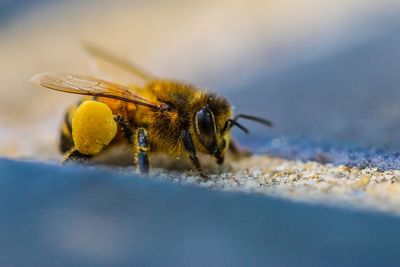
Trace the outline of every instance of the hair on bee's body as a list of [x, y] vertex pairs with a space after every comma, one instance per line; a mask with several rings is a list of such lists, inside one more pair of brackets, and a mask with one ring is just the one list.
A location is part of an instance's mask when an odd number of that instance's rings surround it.
[[133, 74], [140, 77], [145, 81], [144, 86], [127, 87], [107, 81], [85, 75], [68, 73], [46, 73], [37, 75], [32, 78], [32, 82], [50, 89], [76, 94], [87, 95], [79, 103], [71, 107], [66, 114], [61, 128], [60, 149], [66, 156], [66, 161], [75, 160], [86, 160], [99, 153], [106, 147], [113, 144], [124, 142], [131, 146], [135, 159], [142, 173], [149, 172], [149, 152], [164, 152], [174, 156], [180, 156], [187, 155], [194, 166], [202, 177], [208, 177], [203, 173], [197, 153], [212, 155], [216, 160], [218, 164], [222, 164], [228, 149], [236, 154], [241, 153], [232, 142], [230, 136], [230, 129], [235, 125], [246, 132], [249, 130], [236, 121], [240, 118], [248, 119], [271, 126], [269, 121], [252, 116], [239, 114], [232, 120], [232, 107], [224, 97], [205, 91], [201, 90], [190, 84], [171, 80], [157, 79], [143, 71], [97, 48], [90, 47], [90, 52], [95, 55], [129, 71]]
[[182, 138], [182, 130], [188, 129], [195, 146], [200, 148], [198, 152], [207, 153], [207, 151], [200, 146], [194, 126], [195, 120], [194, 116], [196, 111], [206, 106], [218, 115], [221, 120], [215, 122], [217, 130], [221, 128], [222, 120], [230, 118], [232, 112], [229, 103], [223, 98], [207, 92], [199, 90], [192, 85], [180, 82], [168, 81], [157, 81], [151, 82], [146, 86], [144, 90], [155, 96], [157, 100], [169, 104], [169, 111], [165, 112], [155, 111], [149, 111], [144, 107], [139, 106], [133, 115], [134, 119], [134, 123], [147, 129], [149, 135], [153, 138], [151, 144], [155, 150], [166, 151], [174, 155], [180, 155], [185, 153], [183, 142], [176, 142]]
[[[146, 107], [138, 106], [123, 101], [100, 97], [86, 97], [81, 101], [69, 108], [65, 115], [61, 130], [60, 150], [64, 153], [68, 151], [73, 147], [72, 132], [72, 121], [74, 113], [84, 101], [92, 100], [104, 103], [112, 110], [113, 114], [119, 114], [125, 117], [129, 126], [135, 128], [142, 127], [146, 128], [148, 135], [152, 137], [150, 143], [152, 151], [165, 151], [178, 157], [186, 153], [182, 142], [175, 142], [181, 138], [181, 132], [184, 128], [188, 128], [196, 147], [200, 147], [198, 138], [196, 138], [195, 128], [193, 126], [194, 120], [193, 115], [193, 110], [197, 110], [205, 106], [209, 106], [217, 118], [222, 118], [215, 123], [219, 131], [224, 122], [224, 118], [230, 118], [232, 114], [230, 106], [226, 99], [222, 97], [218, 97], [214, 94], [199, 90], [192, 85], [185, 83], [166, 80], [167, 81], [155, 81], [151, 82], [144, 87], [142, 95], [150, 99], [161, 101], [169, 105], [169, 111], [164, 111], [152, 110]], [[113, 142], [114, 143], [125, 142], [125, 139], [120, 137], [124, 134], [120, 128]], [[207, 153], [208, 151], [202, 150], [198, 152]]]

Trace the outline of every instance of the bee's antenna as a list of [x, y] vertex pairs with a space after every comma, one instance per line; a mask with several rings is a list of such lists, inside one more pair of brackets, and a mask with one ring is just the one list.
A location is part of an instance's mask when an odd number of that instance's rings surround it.
[[[236, 115], [232, 121], [232, 122], [236, 122], [237, 125], [237, 120], [240, 118], [251, 120], [267, 126], [270, 127], [274, 126], [273, 125], [273, 123], [269, 120], [262, 118], [250, 115], [242, 114], [238, 114], [237, 117]], [[239, 125], [238, 127], [240, 128]]]
[[242, 118], [254, 121], [270, 127], [274, 126], [273, 125], [273, 123], [271, 121], [258, 117], [250, 115], [242, 114], [238, 114], [238, 115], [233, 118], [235, 119], [229, 119], [225, 125], [223, 129], [224, 132], [227, 128], [230, 128], [234, 126], [236, 126], [240, 129], [247, 134], [249, 133], [249, 130], [238, 122], [236, 121], [240, 118]]
[[247, 134], [249, 133], [249, 130], [245, 127], [236, 121], [231, 119], [227, 121], [231, 122], [230, 123], [230, 127], [235, 126], [236, 126], [240, 129]]

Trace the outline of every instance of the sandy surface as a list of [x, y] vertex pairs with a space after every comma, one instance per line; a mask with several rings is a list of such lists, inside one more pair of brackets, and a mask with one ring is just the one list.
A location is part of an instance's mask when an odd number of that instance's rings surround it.
[[235, 162], [230, 162], [221, 173], [210, 175], [211, 180], [205, 181], [189, 172], [184, 173], [176, 171], [169, 172], [167, 176], [164, 169], [155, 169], [152, 174], [158, 179], [166, 179], [185, 184], [193, 184], [217, 190], [235, 191], [270, 195], [296, 201], [302, 201], [310, 203], [320, 203], [337, 206], [374, 210], [400, 214], [400, 170], [393, 170], [381, 172], [368, 168], [362, 169], [343, 166], [324, 165], [319, 163], [294, 161], [266, 156], [253, 156], [253, 157]]

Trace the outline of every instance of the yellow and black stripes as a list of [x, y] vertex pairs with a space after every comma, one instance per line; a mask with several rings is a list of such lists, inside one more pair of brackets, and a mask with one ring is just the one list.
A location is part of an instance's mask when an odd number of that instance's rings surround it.
[[65, 114], [64, 119], [61, 125], [61, 130], [60, 137], [59, 148], [62, 153], [65, 153], [71, 150], [74, 146], [72, 135], [72, 119], [74, 114], [76, 110], [82, 102], [81, 100], [80, 102], [70, 107], [66, 113]]

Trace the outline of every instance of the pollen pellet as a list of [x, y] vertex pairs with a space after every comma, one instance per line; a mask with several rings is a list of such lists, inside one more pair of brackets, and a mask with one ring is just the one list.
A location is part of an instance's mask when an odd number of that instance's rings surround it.
[[95, 101], [84, 101], [77, 109], [72, 120], [72, 135], [75, 147], [81, 153], [88, 155], [93, 155], [98, 153], [113, 140], [117, 132], [117, 125], [114, 120], [112, 112], [106, 104]]

